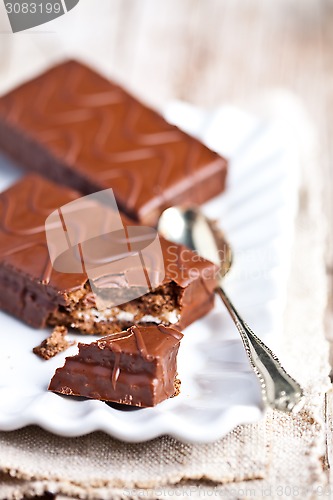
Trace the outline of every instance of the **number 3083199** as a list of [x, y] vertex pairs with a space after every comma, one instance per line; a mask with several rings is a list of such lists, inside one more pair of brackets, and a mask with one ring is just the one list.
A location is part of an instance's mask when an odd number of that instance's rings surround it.
[[53, 13], [58, 14], [61, 12], [62, 8], [60, 3], [53, 3], [49, 2], [45, 3], [25, 2], [21, 3], [15, 2], [7, 2], [5, 5], [8, 15], [13, 13], [17, 14], [19, 13], [26, 14], [45, 13], [49, 14]]

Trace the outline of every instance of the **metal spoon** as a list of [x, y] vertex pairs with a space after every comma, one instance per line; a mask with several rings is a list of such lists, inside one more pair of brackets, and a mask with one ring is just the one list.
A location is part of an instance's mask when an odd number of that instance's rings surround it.
[[196, 251], [203, 257], [213, 262], [219, 266], [219, 285], [216, 289], [216, 293], [221, 297], [240, 334], [248, 358], [260, 382], [264, 405], [284, 412], [299, 411], [305, 396], [301, 387], [284, 369], [276, 356], [252, 331], [239, 314], [222, 288], [222, 279], [231, 266], [232, 254], [230, 248], [216, 224], [203, 215], [197, 207], [171, 207], [163, 212], [159, 220], [158, 229], [161, 235], [171, 241], [182, 244]]

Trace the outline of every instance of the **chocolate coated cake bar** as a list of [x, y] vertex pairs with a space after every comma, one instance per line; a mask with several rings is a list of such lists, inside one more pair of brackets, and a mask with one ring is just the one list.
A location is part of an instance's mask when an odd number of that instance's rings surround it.
[[[214, 305], [214, 290], [216, 286], [216, 267], [184, 247], [160, 238], [166, 275], [160, 285], [142, 296], [114, 307], [109, 307], [103, 310], [97, 308], [86, 273], [63, 273], [55, 270], [50, 261], [45, 232], [45, 221], [49, 214], [79, 197], [76, 191], [57, 185], [38, 176], [31, 174], [18, 182], [0, 195], [0, 308], [35, 327], [54, 326], [61, 325], [74, 328], [81, 332], [92, 334], [106, 334], [124, 329], [134, 324], [159, 323], [183, 328], [208, 312]], [[125, 227], [129, 222], [124, 216], [123, 221]]]
[[64, 366], [57, 369], [49, 385], [49, 390], [62, 394], [79, 396], [141, 407], [150, 407], [174, 395], [176, 391], [177, 355], [180, 341], [183, 336], [178, 330], [160, 325], [156, 326], [140, 327], [134, 326], [125, 331], [109, 335], [89, 344], [79, 344], [79, 353], [75, 356], [67, 357]]
[[56, 66], [0, 98], [0, 147], [23, 166], [86, 194], [109, 188], [113, 188], [120, 210], [132, 219], [155, 226], [162, 209], [185, 202], [200, 204], [224, 191], [227, 168], [227, 161], [192, 137], [166, 122], [162, 116], [144, 105], [122, 88], [106, 79], [91, 69], [76, 61], [69, 61]]

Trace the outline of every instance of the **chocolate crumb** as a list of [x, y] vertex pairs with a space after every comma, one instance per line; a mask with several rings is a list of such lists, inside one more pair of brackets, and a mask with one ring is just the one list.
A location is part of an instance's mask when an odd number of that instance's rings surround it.
[[40, 345], [33, 348], [33, 352], [40, 357], [45, 360], [49, 360], [50, 359], [59, 353], [64, 351], [71, 346], [76, 343], [73, 341], [68, 341], [65, 337], [68, 332], [67, 328], [63, 326], [56, 326], [52, 332], [50, 336], [43, 340]]
[[181, 391], [181, 380], [177, 378], [176, 378], [174, 383], [174, 387], [175, 391], [173, 395], [172, 394], [171, 398], [175, 397], [179, 395]]

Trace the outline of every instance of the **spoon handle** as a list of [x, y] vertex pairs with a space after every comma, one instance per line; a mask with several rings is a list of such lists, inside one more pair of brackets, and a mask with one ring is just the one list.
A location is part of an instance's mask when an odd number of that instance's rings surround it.
[[224, 291], [222, 287], [218, 287], [216, 291], [221, 298], [230, 314], [239, 332], [250, 362], [260, 382], [264, 404], [272, 408], [287, 412], [297, 411], [301, 405], [304, 398], [303, 391], [301, 387], [285, 370], [276, 356], [252, 331], [239, 314]]

